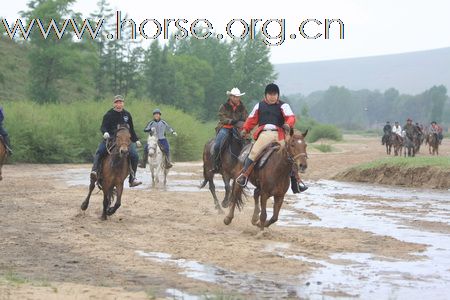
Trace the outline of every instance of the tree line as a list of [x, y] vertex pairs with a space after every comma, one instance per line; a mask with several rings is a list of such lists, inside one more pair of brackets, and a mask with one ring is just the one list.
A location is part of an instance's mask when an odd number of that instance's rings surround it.
[[[104, 24], [102, 33], [95, 40], [86, 35], [81, 39], [75, 38], [73, 32], [67, 31], [61, 39], [54, 33], [45, 40], [38, 31], [32, 32], [27, 40], [16, 41], [27, 48], [29, 69], [28, 80], [26, 81], [28, 98], [40, 104], [66, 102], [89, 99], [101, 100], [114, 94], [118, 94], [140, 99], [150, 99], [155, 102], [169, 104], [204, 120], [208, 120], [216, 117], [210, 110], [217, 110], [220, 104], [227, 100], [225, 92], [235, 86], [246, 92], [246, 98], [255, 101], [261, 99], [265, 85], [276, 78], [273, 67], [269, 60], [270, 50], [260, 39], [261, 34], [254, 40], [220, 40], [212, 38], [201, 40], [192, 37], [177, 39], [174, 34], [164, 43], [160, 43], [157, 39], [148, 45], [126, 38], [131, 27], [124, 26], [121, 39], [108, 39], [106, 33], [113, 32], [113, 25]], [[72, 18], [80, 24], [84, 21], [83, 15], [70, 9], [75, 0], [33, 0], [28, 3], [28, 9], [21, 13], [23, 19], [27, 21], [38, 18], [45, 20], [53, 19], [57, 24], [61, 24], [65, 18]], [[98, 0], [96, 11], [89, 15], [88, 19], [94, 21], [103, 18], [107, 20], [114, 19], [112, 10], [107, 0]]]
[[325, 91], [314, 92], [307, 96], [299, 95], [294, 95], [287, 97], [287, 101], [292, 103], [301, 110], [301, 116], [310, 116], [316, 120], [323, 123], [333, 124], [345, 129], [363, 129], [379, 127], [387, 121], [398, 121], [403, 125], [407, 118], [411, 118], [416, 122], [422, 123], [425, 125], [433, 121], [446, 124], [450, 124], [450, 103], [446, 87], [442, 85], [438, 86], [434, 86], [427, 90], [419, 94], [415, 95], [401, 94], [397, 89], [393, 88], [388, 89], [384, 92], [380, 91], [360, 90], [355, 91], [342, 87], [333, 86]]

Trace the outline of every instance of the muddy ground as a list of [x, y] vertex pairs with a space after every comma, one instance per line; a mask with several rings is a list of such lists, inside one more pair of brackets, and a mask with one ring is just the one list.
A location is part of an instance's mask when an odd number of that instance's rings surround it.
[[[89, 165], [5, 165], [3, 171], [4, 179], [0, 184], [0, 299], [147, 299], [160, 298], [193, 299], [205, 297], [214, 298], [329, 298], [349, 297], [371, 298], [387, 296], [393, 298], [421, 294], [444, 299], [443, 289], [450, 284], [450, 203], [445, 192], [423, 191], [359, 185], [348, 185], [327, 180], [350, 166], [385, 155], [378, 139], [347, 135], [344, 142], [334, 145], [338, 152], [331, 153], [310, 152], [309, 166], [304, 178], [311, 188], [300, 196], [288, 195], [279, 222], [263, 233], [249, 223], [254, 205], [249, 201], [228, 227], [223, 224], [223, 216], [215, 211], [211, 196], [207, 190], [199, 191], [197, 187], [201, 179], [201, 162], [177, 163], [171, 171], [167, 189], [149, 187], [148, 171], [139, 170], [139, 176], [147, 181], [142, 187], [125, 190], [122, 206], [108, 221], [100, 221], [102, 198], [100, 193], [93, 195], [89, 209], [83, 214], [79, 208], [87, 192]], [[433, 276], [427, 274], [436, 265]]]

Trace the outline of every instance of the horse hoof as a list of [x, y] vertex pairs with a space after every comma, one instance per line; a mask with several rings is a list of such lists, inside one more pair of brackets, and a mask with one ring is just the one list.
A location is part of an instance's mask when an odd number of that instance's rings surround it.
[[223, 215], [224, 213], [224, 211], [219, 207], [218, 209], [217, 207], [218, 213], [219, 215]]
[[114, 214], [115, 212], [116, 211], [112, 208], [109, 208], [107, 211], [107, 215], [110, 216]]
[[106, 215], [102, 215], [101, 218], [102, 222], [103, 221], [107, 220], [107, 216]]
[[229, 204], [229, 201], [224, 201], [226, 200], [222, 201], [221, 205], [222, 205], [223, 208], [228, 208]]
[[227, 216], [227, 217], [224, 218], [224, 223], [225, 225], [229, 225], [231, 223], [232, 219], [233, 218], [231, 218]]
[[88, 207], [88, 204], [85, 202], [83, 202], [81, 206], [81, 210], [85, 211]]

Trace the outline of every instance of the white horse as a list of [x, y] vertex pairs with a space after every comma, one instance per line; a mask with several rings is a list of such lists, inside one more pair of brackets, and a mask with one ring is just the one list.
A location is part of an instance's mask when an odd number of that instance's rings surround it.
[[150, 134], [147, 139], [148, 151], [148, 164], [150, 169], [152, 180], [152, 187], [155, 187], [156, 184], [160, 182], [160, 176], [163, 175], [163, 183], [166, 187], [168, 170], [165, 165], [165, 159], [164, 154], [158, 145], [158, 141], [155, 134]]

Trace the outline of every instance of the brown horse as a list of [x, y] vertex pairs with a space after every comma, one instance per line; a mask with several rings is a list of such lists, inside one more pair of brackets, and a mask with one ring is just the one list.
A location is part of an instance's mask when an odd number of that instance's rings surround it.
[[401, 156], [402, 154], [403, 142], [403, 138], [398, 135], [394, 133], [393, 132], [392, 139], [393, 137], [392, 144], [394, 148], [394, 156]]
[[439, 147], [439, 142], [437, 134], [431, 132], [427, 134], [426, 140], [426, 144], [430, 145], [429, 146], [429, 153], [433, 155], [439, 155], [439, 151], [438, 153]]
[[[129, 147], [131, 144], [131, 136], [128, 125], [119, 125], [113, 143], [112, 149], [104, 159], [102, 165], [98, 180], [98, 185], [103, 191], [103, 208], [102, 219], [106, 220], [108, 215], [114, 214], [121, 204], [121, 200], [123, 189], [123, 183], [130, 171], [129, 162]], [[81, 207], [83, 211], [87, 209], [89, 204], [89, 200], [92, 192], [95, 187], [95, 181], [91, 179], [89, 188], [89, 192]], [[117, 197], [115, 204], [111, 208], [111, 204], [114, 194], [115, 192]]]
[[[305, 140], [308, 130], [304, 133], [296, 133], [292, 130], [286, 136], [285, 142], [281, 149], [273, 153], [267, 161], [264, 167], [260, 169], [255, 168], [248, 179], [256, 188], [254, 192], [255, 207], [252, 219], [252, 224], [260, 227], [261, 231], [278, 220], [278, 216], [286, 193], [290, 184], [290, 173], [294, 167], [302, 172], [306, 171], [307, 165], [307, 154], [306, 150], [307, 146]], [[231, 199], [231, 204], [228, 215], [223, 219], [226, 225], [230, 224], [234, 216], [234, 212], [236, 205], [241, 208], [243, 204], [242, 197], [243, 189], [234, 179]], [[274, 199], [273, 216], [267, 221], [267, 216], [266, 209], [267, 201], [272, 195]], [[241, 162], [237, 167], [242, 168]]]
[[[230, 181], [234, 176], [234, 169], [238, 162], [238, 156], [245, 145], [250, 141], [241, 137], [237, 128], [235, 127], [222, 148], [221, 157], [221, 164], [218, 173], [221, 174], [225, 187], [225, 195], [222, 204], [224, 208], [228, 206], [231, 189]], [[209, 184], [209, 189], [214, 199], [215, 207], [219, 213], [223, 213], [223, 212], [216, 194], [214, 181], [213, 180], [215, 174], [212, 170], [214, 166], [214, 156], [212, 155], [214, 144], [214, 139], [211, 139], [205, 144], [203, 154], [203, 173], [204, 179], [199, 188], [204, 188], [208, 182]]]
[[0, 135], [0, 180], [2, 180], [2, 167], [5, 162], [6, 162], [7, 154], [7, 150], [4, 142], [2, 137]]

